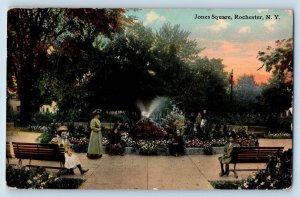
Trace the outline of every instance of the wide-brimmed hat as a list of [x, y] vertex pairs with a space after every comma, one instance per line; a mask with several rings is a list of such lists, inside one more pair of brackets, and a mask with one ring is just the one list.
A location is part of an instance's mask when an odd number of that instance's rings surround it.
[[68, 131], [68, 128], [67, 127], [62, 125], [63, 126], [59, 126], [56, 130], [56, 133], [59, 134], [60, 134], [65, 131]]
[[96, 109], [91, 113], [94, 115], [101, 115], [102, 111], [101, 109]]

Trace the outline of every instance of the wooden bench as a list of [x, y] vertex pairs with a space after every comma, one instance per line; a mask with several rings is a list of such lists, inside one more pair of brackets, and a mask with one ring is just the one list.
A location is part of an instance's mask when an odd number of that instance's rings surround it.
[[48, 144], [30, 143], [12, 142], [13, 149], [15, 157], [19, 159], [19, 165], [22, 166], [22, 160], [25, 159], [29, 159], [29, 165], [25, 165], [28, 167], [32, 167], [37, 166], [37, 165], [31, 165], [31, 160], [56, 161], [59, 161], [60, 165], [60, 167], [45, 166], [41, 166], [47, 168], [60, 169], [64, 169], [64, 164], [65, 160], [64, 153], [64, 148], [60, 147], [56, 144]]
[[259, 169], [236, 169], [236, 164], [239, 163], [266, 163], [268, 162], [271, 155], [275, 156], [276, 157], [280, 156], [283, 152], [284, 147], [234, 147], [233, 152], [232, 159], [230, 163], [234, 165], [234, 169], [230, 171], [233, 171], [236, 178], [238, 178], [237, 172], [235, 171], [254, 171]]

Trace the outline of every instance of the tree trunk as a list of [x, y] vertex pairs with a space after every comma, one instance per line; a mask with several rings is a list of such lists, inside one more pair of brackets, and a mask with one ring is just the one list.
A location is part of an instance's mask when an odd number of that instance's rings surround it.
[[23, 126], [28, 126], [30, 123], [33, 115], [39, 110], [39, 106], [34, 102], [32, 101], [35, 99], [35, 95], [32, 90], [32, 81], [29, 81], [21, 80], [19, 84], [19, 89], [20, 107], [20, 124]]

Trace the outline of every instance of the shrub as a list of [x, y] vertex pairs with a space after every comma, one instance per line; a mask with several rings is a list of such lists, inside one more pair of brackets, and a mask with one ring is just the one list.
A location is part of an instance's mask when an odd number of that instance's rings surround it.
[[35, 113], [32, 118], [32, 124], [34, 125], [38, 125], [45, 126], [49, 125], [54, 122], [55, 122], [56, 118], [56, 114], [52, 113], [43, 113], [37, 112], [39, 113]]
[[56, 129], [57, 125], [52, 123], [50, 126], [46, 127], [44, 127], [45, 129], [40, 128], [42, 127], [34, 126], [36, 127], [32, 126], [27, 127], [30, 128], [36, 128], [40, 130], [38, 131], [42, 131], [42, 133], [38, 138], [41, 144], [42, 143], [48, 143], [52, 140], [51, 139], [55, 137]]
[[267, 169], [259, 172], [252, 176], [250, 176], [244, 181], [240, 183], [239, 189], [286, 189], [290, 187], [292, 183], [292, 164], [291, 160], [292, 158], [292, 154], [291, 149], [289, 150], [284, 152], [280, 158], [275, 158], [274, 156], [270, 156], [270, 160], [267, 164]]
[[82, 153], [83, 152], [87, 152], [89, 141], [87, 138], [84, 137], [80, 138], [72, 137], [69, 139], [71, 144], [72, 144], [72, 148], [74, 152], [78, 152]]
[[238, 188], [241, 183], [241, 181], [210, 181], [210, 184], [216, 189], [238, 189]]
[[213, 149], [211, 145], [212, 144], [205, 144], [203, 147], [203, 151], [205, 155], [212, 155], [213, 153]]
[[27, 170], [23, 169], [13, 168], [12, 166], [8, 166], [6, 169], [6, 181], [8, 186], [12, 187], [28, 189], [28, 188], [33, 189], [77, 189], [84, 181], [83, 179], [79, 179], [61, 178], [57, 176], [46, 171], [45, 168], [41, 167], [34, 168]]
[[137, 143], [137, 148], [139, 152], [139, 154], [144, 155], [156, 155], [164, 153], [166, 153], [168, 149], [167, 148], [167, 142], [165, 141], [144, 141], [142, 140]]

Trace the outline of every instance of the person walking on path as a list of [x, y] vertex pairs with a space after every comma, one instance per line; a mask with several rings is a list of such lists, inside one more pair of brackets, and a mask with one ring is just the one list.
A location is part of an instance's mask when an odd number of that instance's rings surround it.
[[90, 123], [91, 133], [88, 147], [87, 156], [90, 159], [97, 159], [101, 158], [103, 153], [102, 136], [101, 128], [100, 115], [102, 111], [99, 109], [97, 109], [93, 111], [94, 118], [92, 119]]
[[81, 176], [89, 170], [83, 170], [81, 166], [81, 163], [78, 157], [72, 152], [71, 147], [70, 141], [68, 139], [68, 128], [65, 126], [61, 126], [57, 128], [56, 133], [56, 137], [55, 137], [49, 142], [52, 144], [57, 144], [62, 147], [63, 147], [65, 151], [64, 155], [65, 159], [64, 166], [69, 172], [69, 174], [74, 175], [74, 169], [78, 168], [80, 170]]

